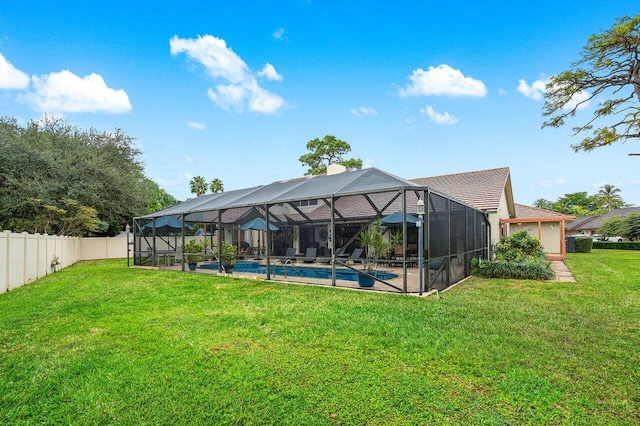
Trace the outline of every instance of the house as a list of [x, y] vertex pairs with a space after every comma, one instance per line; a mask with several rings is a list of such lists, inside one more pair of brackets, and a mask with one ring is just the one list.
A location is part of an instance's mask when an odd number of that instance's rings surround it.
[[617, 216], [625, 216], [632, 213], [640, 213], [640, 207], [627, 207], [613, 210], [601, 216], [589, 216], [579, 217], [567, 224], [566, 233], [569, 236], [580, 234], [592, 235], [597, 234], [603, 223], [606, 219]]
[[509, 219], [501, 219], [501, 222], [510, 225], [510, 234], [523, 230], [527, 231], [531, 235], [536, 236], [541, 242], [548, 260], [564, 260], [566, 252], [565, 241], [565, 225], [576, 217], [551, 211], [515, 203], [517, 217]]
[[515, 203], [513, 195], [509, 167], [498, 168], [454, 174], [413, 179], [411, 181], [441, 192], [470, 205], [486, 213], [491, 227], [491, 244], [493, 245], [502, 238], [523, 229], [540, 239], [549, 259], [556, 259], [563, 260], [565, 256], [564, 232], [565, 224], [576, 217], [560, 214]]
[[502, 229], [500, 219], [514, 218], [516, 213], [511, 184], [510, 171], [508, 167], [437, 176], [411, 179], [415, 183], [441, 192], [470, 205], [486, 213], [491, 227], [491, 244], [493, 245], [499, 241], [501, 237], [509, 235], [508, 224]]

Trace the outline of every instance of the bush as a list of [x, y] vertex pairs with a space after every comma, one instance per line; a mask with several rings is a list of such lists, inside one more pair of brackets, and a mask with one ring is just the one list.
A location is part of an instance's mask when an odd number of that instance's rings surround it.
[[526, 279], [545, 280], [554, 278], [555, 274], [546, 260], [540, 240], [530, 235], [525, 231], [519, 231], [506, 238], [502, 239], [496, 246], [495, 260], [486, 260], [472, 259], [472, 274], [483, 277], [490, 278], [505, 278]]
[[497, 260], [493, 261], [474, 258], [472, 261], [472, 274], [478, 276], [488, 278], [511, 278], [520, 279], [543, 280], [553, 279], [556, 276], [550, 266], [550, 262], [540, 259], [532, 259], [516, 261], [505, 261]]
[[628, 250], [640, 250], [640, 242], [636, 241], [632, 242], [613, 242], [597, 241], [593, 243], [593, 249], [607, 249]]
[[525, 231], [519, 231], [506, 238], [501, 239], [496, 245], [495, 259], [499, 261], [518, 261], [530, 259], [544, 259], [544, 252], [540, 240], [530, 235]]
[[576, 237], [575, 242], [575, 252], [578, 253], [590, 253], [592, 249], [593, 244], [593, 240], [592, 238], [587, 236], [588, 237]]

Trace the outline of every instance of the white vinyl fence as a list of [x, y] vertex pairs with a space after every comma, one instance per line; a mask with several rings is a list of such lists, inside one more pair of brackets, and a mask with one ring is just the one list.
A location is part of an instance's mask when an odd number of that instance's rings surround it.
[[85, 238], [48, 235], [44, 234], [14, 233], [10, 231], [2, 231], [0, 235], [0, 294], [36, 280], [48, 274], [74, 264], [79, 261], [84, 260], [115, 258], [125, 258], [127, 254], [126, 238], [118, 237], [97, 237]]

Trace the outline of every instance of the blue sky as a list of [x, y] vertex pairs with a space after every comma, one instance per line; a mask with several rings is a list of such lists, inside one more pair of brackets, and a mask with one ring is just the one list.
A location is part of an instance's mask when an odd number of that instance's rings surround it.
[[[527, 205], [542, 197], [553, 201], [564, 194], [581, 191], [594, 194], [605, 182], [617, 186], [626, 202], [640, 206], [640, 158], [626, 155], [640, 150], [637, 141], [584, 153], [574, 153], [570, 146], [580, 140], [571, 137], [571, 123], [562, 129], [542, 129], [541, 81], [569, 67], [590, 35], [609, 28], [618, 17], [639, 13], [629, 0], [590, 1], [477, 2], [396, 1], [302, 1], [106, 2], [96, 7], [93, 2], [52, 1], [10, 2], [2, 0], [0, 8], [0, 115], [12, 116], [24, 123], [48, 113], [66, 117], [74, 125], [108, 131], [118, 127], [137, 138], [147, 175], [179, 200], [191, 197], [187, 184], [193, 175], [222, 179], [226, 191], [304, 175], [305, 169], [298, 160], [308, 140], [330, 134], [350, 143], [352, 156], [405, 179], [510, 166], [515, 200]], [[589, 119], [594, 104], [577, 112], [576, 124]]]

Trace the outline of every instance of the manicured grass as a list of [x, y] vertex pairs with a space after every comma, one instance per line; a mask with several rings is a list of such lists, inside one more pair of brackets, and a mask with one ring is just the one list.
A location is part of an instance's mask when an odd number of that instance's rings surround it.
[[579, 283], [543, 283], [531, 281], [472, 279], [443, 295], [442, 299], [380, 294], [161, 271], [127, 269], [122, 261], [85, 262], [0, 296], [0, 424], [381, 424], [638, 424], [640, 415], [640, 252], [595, 250], [591, 253], [571, 255], [568, 262]]

